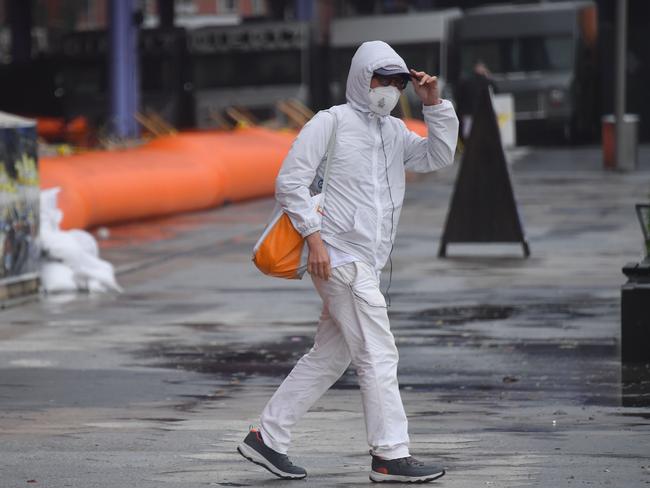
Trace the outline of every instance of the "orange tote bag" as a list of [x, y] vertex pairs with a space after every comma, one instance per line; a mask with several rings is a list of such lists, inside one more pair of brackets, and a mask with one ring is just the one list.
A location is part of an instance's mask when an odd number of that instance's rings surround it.
[[[270, 276], [288, 279], [301, 279], [307, 268], [308, 253], [303, 238], [293, 225], [289, 217], [282, 209], [278, 203], [275, 208], [268, 223], [253, 250], [253, 262], [261, 272]], [[327, 155], [324, 172], [322, 192], [311, 197], [311, 202], [320, 214], [323, 214], [324, 199], [329, 177], [329, 167], [335, 142], [337, 122], [335, 117], [335, 124], [328, 144]]]

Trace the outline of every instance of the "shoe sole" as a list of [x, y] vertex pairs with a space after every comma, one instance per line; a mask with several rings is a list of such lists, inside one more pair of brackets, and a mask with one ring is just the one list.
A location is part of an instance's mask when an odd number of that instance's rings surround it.
[[237, 448], [237, 450], [244, 458], [253, 463], [263, 467], [276, 476], [286, 480], [293, 480], [304, 479], [307, 475], [297, 475], [281, 471], [260, 454], [259, 452], [242, 442]]
[[420, 477], [398, 475], [394, 475], [379, 473], [372, 471], [369, 476], [370, 480], [376, 483], [387, 482], [416, 483], [425, 483], [433, 481], [440, 478], [445, 475], [445, 471], [443, 470], [440, 472]]

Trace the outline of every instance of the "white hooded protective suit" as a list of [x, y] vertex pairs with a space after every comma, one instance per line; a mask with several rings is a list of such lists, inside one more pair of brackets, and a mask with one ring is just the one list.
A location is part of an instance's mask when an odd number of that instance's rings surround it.
[[[406, 169], [423, 172], [441, 168], [452, 163], [457, 139], [458, 122], [451, 104], [447, 101], [423, 109], [429, 137], [423, 138], [409, 131], [401, 120], [388, 116], [380, 116], [368, 109], [372, 72], [378, 68], [399, 66], [406, 70], [404, 62], [386, 43], [375, 41], [362, 44], [353, 58], [347, 83], [347, 103], [318, 113], [301, 131], [284, 162], [276, 182], [276, 198], [303, 237], [319, 230], [329, 250], [333, 270], [328, 281], [312, 275], [315, 287], [323, 301], [323, 310], [316, 332], [313, 348], [301, 358], [267, 404], [260, 418], [260, 434], [265, 444], [277, 452], [286, 453], [290, 444], [292, 428], [327, 389], [331, 387], [351, 364], [356, 368], [361, 390], [368, 443], [374, 455], [390, 460], [409, 456], [408, 422], [401, 399], [397, 377], [398, 352], [390, 327], [385, 300], [379, 288], [378, 272], [388, 260], [404, 197]], [[336, 142], [329, 170], [330, 177], [324, 200], [323, 219], [312, 206], [309, 189], [316, 190], [324, 169], [325, 154], [335, 119], [337, 123]]]
[[[301, 131], [284, 161], [276, 181], [276, 198], [303, 237], [318, 231], [327, 244], [366, 263], [379, 272], [386, 263], [394, 240], [405, 191], [405, 169], [417, 172], [428, 172], [453, 164], [458, 131], [458, 120], [450, 102], [445, 100], [437, 105], [423, 107], [424, 119], [428, 129], [428, 137], [424, 138], [408, 130], [401, 119], [390, 116], [378, 116], [368, 108], [371, 76], [376, 69], [389, 66], [399, 66], [406, 70], [405, 62], [389, 45], [381, 41], [373, 41], [362, 44], [352, 59], [347, 81], [346, 96], [348, 102], [317, 113]], [[328, 189], [325, 196], [323, 217], [313, 208], [310, 198], [310, 188], [317, 174], [322, 174], [328, 143], [334, 123], [334, 116], [337, 120], [336, 142], [330, 166]]]

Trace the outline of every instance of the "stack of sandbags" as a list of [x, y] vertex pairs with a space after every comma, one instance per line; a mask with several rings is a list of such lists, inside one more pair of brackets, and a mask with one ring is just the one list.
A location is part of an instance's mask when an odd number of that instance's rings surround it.
[[57, 208], [57, 198], [60, 188], [52, 188], [47, 190], [42, 190], [40, 198], [40, 245], [42, 254], [41, 273], [41, 281], [44, 291], [50, 293], [63, 292], [88, 291], [93, 292], [122, 291], [115, 278], [113, 266], [109, 263], [99, 258], [99, 251], [97, 243], [93, 236], [85, 231], [76, 229], [64, 231], [59, 228], [64, 214]]

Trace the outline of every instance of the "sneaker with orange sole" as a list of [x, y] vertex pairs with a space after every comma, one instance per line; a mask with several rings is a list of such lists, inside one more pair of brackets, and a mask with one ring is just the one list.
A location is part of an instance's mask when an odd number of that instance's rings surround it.
[[414, 483], [424, 483], [436, 480], [445, 475], [445, 469], [436, 465], [423, 463], [410, 456], [403, 458], [388, 460], [372, 455], [372, 467], [370, 475], [370, 480], [374, 482], [391, 482]]

